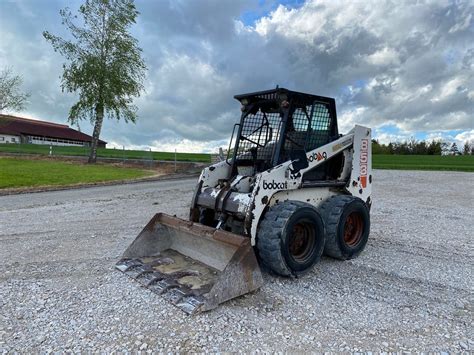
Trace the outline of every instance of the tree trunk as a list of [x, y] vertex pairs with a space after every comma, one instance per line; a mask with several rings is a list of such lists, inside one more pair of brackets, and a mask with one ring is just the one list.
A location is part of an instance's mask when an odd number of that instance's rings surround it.
[[88, 163], [96, 163], [97, 157], [97, 148], [100, 134], [103, 122], [104, 114], [104, 109], [103, 105], [99, 103], [99, 104], [96, 105], [95, 114], [95, 122], [92, 139], [91, 145], [91, 149], [88, 161]]

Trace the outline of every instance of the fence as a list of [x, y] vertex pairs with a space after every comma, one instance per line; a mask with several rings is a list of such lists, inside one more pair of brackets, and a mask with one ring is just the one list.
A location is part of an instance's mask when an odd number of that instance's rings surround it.
[[[126, 162], [131, 160], [152, 161], [196, 162], [211, 163], [212, 159], [211, 154], [201, 153], [162, 152], [158, 152], [149, 150], [135, 150], [122, 148], [123, 149], [98, 148], [97, 153], [98, 159], [108, 159]], [[40, 145], [32, 144], [0, 144], [0, 153], [25, 154], [34, 154], [52, 156], [75, 157], [87, 157], [90, 152], [90, 147], [60, 146]]]

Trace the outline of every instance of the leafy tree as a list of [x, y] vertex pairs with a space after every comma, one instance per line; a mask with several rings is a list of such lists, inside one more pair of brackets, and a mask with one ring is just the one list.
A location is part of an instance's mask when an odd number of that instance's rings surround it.
[[438, 140], [438, 141], [433, 139], [428, 145], [427, 143], [427, 154], [430, 155], [441, 155], [442, 151], [442, 142]]
[[394, 154], [394, 145], [391, 141], [388, 145], [388, 150], [389, 154]]
[[0, 73], [0, 112], [7, 110], [20, 111], [24, 109], [28, 98], [30, 93], [26, 93], [21, 90], [21, 86], [23, 81], [22, 77], [18, 75], [14, 75], [10, 68], [5, 68]]
[[442, 141], [441, 144], [441, 150], [444, 154], [448, 154], [450, 151], [449, 144], [446, 142]]
[[444, 143], [438, 140], [432, 140], [431, 142], [425, 141], [417, 141], [413, 137], [410, 141], [398, 142], [391, 142], [387, 145], [379, 143], [377, 139], [372, 139], [372, 150], [373, 154], [400, 154], [405, 155], [409, 154], [420, 155], [440, 155], [442, 151], [449, 149], [448, 143]]
[[408, 142], [407, 141], [408, 154], [417, 154], [416, 152], [417, 142], [415, 138], [413, 137], [412, 136]]
[[469, 143], [469, 141], [466, 141], [463, 148], [463, 154], [465, 155], [469, 155], [471, 151], [471, 147]]
[[76, 18], [67, 7], [60, 11], [62, 22], [72, 34], [73, 40], [65, 40], [46, 31], [42, 33], [46, 40], [51, 43], [55, 51], [63, 55], [67, 62], [63, 65], [62, 84], [63, 91], [78, 93], [79, 97], [77, 102], [71, 107], [69, 114], [69, 120], [73, 125], [82, 119], [89, 119], [94, 126], [89, 163], [96, 163], [97, 148], [104, 117], [134, 122], [137, 118], [137, 108], [133, 103], [134, 97], [138, 97], [143, 89], [143, 82], [147, 68], [141, 55], [142, 50], [138, 46], [138, 41], [130, 35], [129, 30], [130, 26], [135, 23], [138, 13], [133, 0], [86, 0], [84, 4], [80, 6], [79, 13], [83, 21], [82, 27], [75, 23]]
[[455, 155], [459, 153], [459, 151], [456, 143], [454, 143], [456, 142], [452, 143], [450, 150], [453, 155]]
[[383, 147], [376, 139], [372, 139], [372, 153], [375, 154], [384, 154]]

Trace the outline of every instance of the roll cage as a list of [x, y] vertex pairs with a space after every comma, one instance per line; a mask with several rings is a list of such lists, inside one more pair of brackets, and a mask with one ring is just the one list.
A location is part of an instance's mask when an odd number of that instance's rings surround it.
[[[276, 89], [233, 96], [241, 103], [242, 116], [239, 123], [235, 124], [229, 145], [227, 161], [232, 165], [231, 175], [252, 175], [274, 167], [283, 162], [289, 160], [292, 153], [297, 150], [310, 151], [330, 142], [338, 137], [338, 133], [335, 100], [331, 98], [308, 94], [276, 87]], [[246, 171], [243, 174], [239, 170]]]

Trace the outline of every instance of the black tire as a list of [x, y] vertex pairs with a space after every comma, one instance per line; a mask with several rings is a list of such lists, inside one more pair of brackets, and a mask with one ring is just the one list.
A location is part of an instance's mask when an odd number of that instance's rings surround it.
[[370, 230], [370, 216], [368, 206], [359, 198], [348, 195], [338, 195], [330, 198], [323, 203], [319, 209], [324, 221], [326, 233], [326, 239], [325, 243], [324, 254], [331, 257], [343, 260], [351, 259], [357, 257], [364, 249], [367, 243]]
[[306, 203], [297, 201], [287, 201], [271, 206], [264, 216], [259, 226], [257, 234], [257, 247], [259, 257], [263, 264], [273, 272], [283, 276], [298, 276], [308, 271], [320, 260], [324, 247], [325, 235], [324, 228], [324, 224], [321, 217], [316, 208]]

